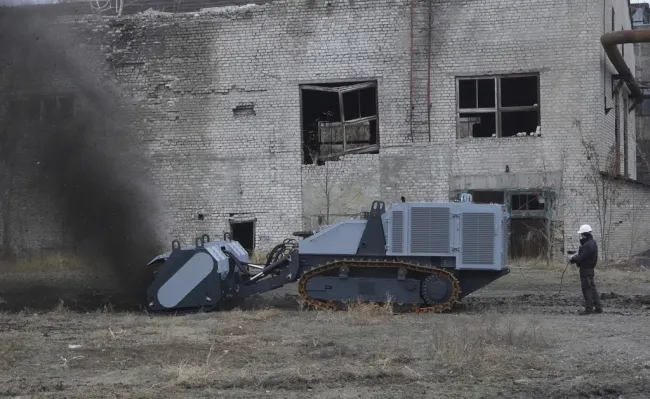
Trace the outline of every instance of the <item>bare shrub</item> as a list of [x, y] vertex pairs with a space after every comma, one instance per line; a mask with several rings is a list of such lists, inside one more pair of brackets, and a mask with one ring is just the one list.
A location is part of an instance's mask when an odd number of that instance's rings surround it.
[[52, 313], [55, 315], [59, 315], [63, 316], [69, 313], [69, 308], [67, 307], [62, 299], [59, 299], [59, 301], [55, 307], [53, 308]]

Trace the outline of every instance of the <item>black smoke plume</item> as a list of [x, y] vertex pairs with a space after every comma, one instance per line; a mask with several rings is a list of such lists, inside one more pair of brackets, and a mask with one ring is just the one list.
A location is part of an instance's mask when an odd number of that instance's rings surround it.
[[137, 140], [141, 118], [136, 108], [111, 80], [108, 66], [99, 51], [99, 44], [93, 44], [87, 52], [78, 45], [88, 38], [64, 25], [52, 25], [46, 6], [38, 6], [44, 8], [36, 14], [33, 7], [8, 9], [0, 9], [0, 52], [10, 57], [0, 70], [7, 94], [24, 90], [47, 92], [52, 85], [53, 75], [71, 83], [84, 104], [72, 120], [54, 122], [37, 131], [24, 131], [7, 122], [0, 145], [12, 143], [10, 158], [14, 167], [33, 161], [37, 166], [26, 183], [39, 195], [48, 198], [62, 218], [61, 223], [90, 270], [107, 263], [118, 279], [117, 288], [134, 306], [143, 295], [142, 282], [145, 265], [160, 249], [157, 221], [160, 217], [159, 197], [147, 173], [148, 165]]

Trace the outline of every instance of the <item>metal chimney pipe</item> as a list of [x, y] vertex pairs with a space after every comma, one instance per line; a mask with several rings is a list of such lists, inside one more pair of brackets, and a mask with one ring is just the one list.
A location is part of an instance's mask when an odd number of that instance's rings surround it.
[[650, 42], [650, 29], [634, 29], [607, 33], [601, 36], [601, 43], [608, 57], [616, 69], [621, 78], [627, 85], [631, 92], [631, 97], [636, 99], [636, 102], [639, 103], [650, 96], [645, 96], [626, 63], [625, 60], [619, 51], [616, 45], [630, 43], [646, 43]]

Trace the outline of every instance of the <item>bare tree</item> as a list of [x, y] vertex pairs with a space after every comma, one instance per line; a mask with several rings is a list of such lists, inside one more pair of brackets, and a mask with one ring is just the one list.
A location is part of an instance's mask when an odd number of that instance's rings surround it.
[[594, 141], [585, 137], [583, 133], [580, 121], [574, 120], [573, 125], [578, 128], [581, 144], [585, 152], [586, 160], [583, 165], [586, 169], [585, 178], [593, 191], [589, 196], [593, 199], [588, 199], [587, 202], [595, 206], [599, 228], [602, 259], [609, 259], [610, 253], [610, 236], [613, 230], [613, 213], [616, 207], [621, 205], [622, 195], [618, 178], [618, 167], [617, 163], [619, 161], [614, 148], [608, 148], [604, 156], [599, 153], [598, 148]]
[[98, 16], [108, 11], [114, 9], [116, 14], [118, 17], [122, 15], [123, 9], [125, 4], [125, 0], [89, 0], [90, 7], [93, 14]]
[[354, 173], [350, 173], [344, 169], [350, 165], [344, 161], [327, 161], [322, 165], [305, 165], [307, 178], [303, 180], [303, 203], [305, 210], [305, 218], [311, 219], [315, 216], [319, 218], [319, 224], [331, 224], [337, 219], [343, 217], [353, 217], [369, 206], [372, 199], [376, 199], [373, 194], [378, 194], [379, 187], [378, 182], [374, 193], [371, 180], [374, 176], [378, 176], [378, 171], [354, 169]]

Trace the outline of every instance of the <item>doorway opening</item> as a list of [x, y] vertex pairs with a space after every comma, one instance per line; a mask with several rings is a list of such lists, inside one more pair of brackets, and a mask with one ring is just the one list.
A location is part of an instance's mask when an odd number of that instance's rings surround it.
[[247, 252], [251, 255], [255, 248], [255, 221], [242, 221], [240, 222], [230, 222], [230, 227], [233, 240], [238, 241]]

